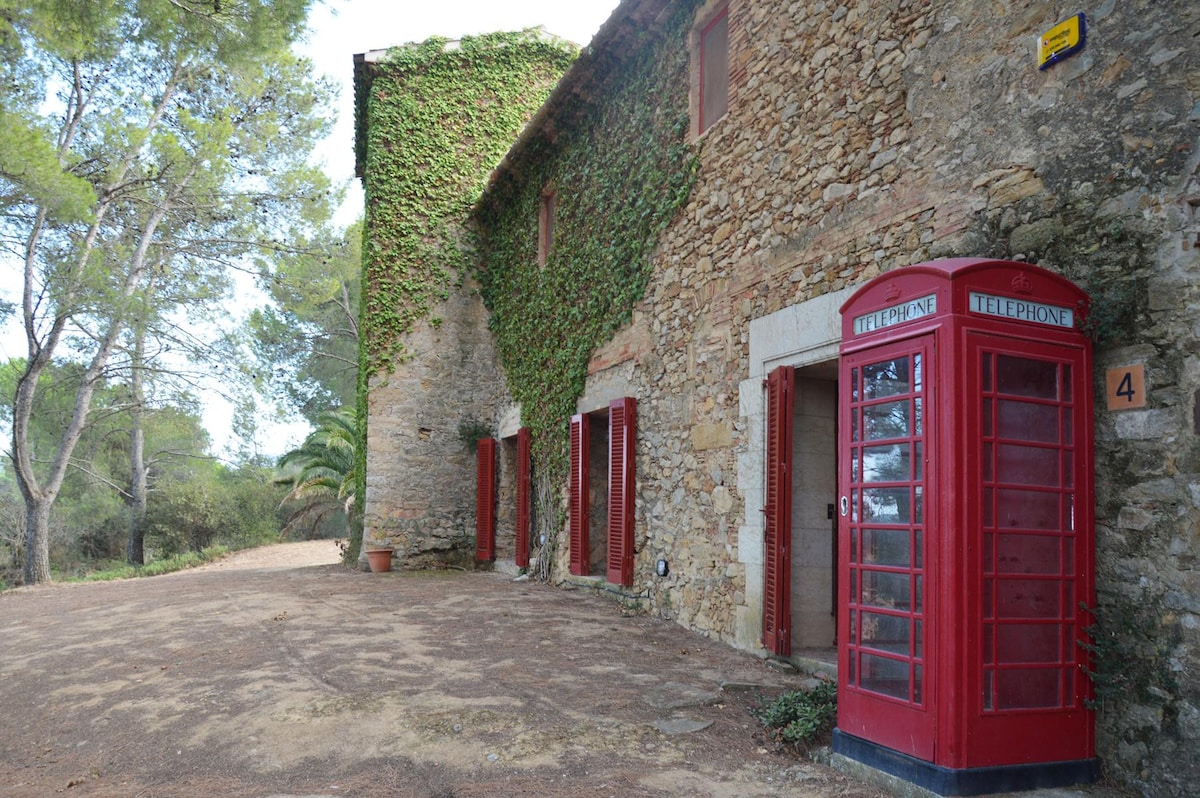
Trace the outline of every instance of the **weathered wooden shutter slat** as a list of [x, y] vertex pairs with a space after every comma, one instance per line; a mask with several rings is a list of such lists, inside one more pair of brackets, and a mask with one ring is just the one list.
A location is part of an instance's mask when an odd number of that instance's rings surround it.
[[531, 434], [529, 428], [522, 427], [518, 430], [517, 441], [516, 486], [516, 528], [515, 561], [518, 568], [528, 568], [530, 560], [531, 515]]
[[783, 366], [775, 369], [768, 376], [766, 427], [767, 432], [764, 549], [763, 645], [769, 650], [782, 656], [790, 655], [790, 565], [792, 456], [794, 367]]
[[570, 445], [569, 508], [570, 535], [569, 572], [576, 575], [588, 575], [590, 568], [589, 557], [589, 427], [587, 414], [577, 414], [571, 418], [569, 439]]
[[477, 517], [476, 540], [476, 560], [480, 562], [492, 561], [495, 557], [496, 504], [496, 468], [496, 440], [484, 437], [477, 442]]
[[633, 583], [635, 475], [636, 400], [630, 396], [612, 401], [609, 410], [610, 433], [607, 562], [607, 582], [630, 587]]

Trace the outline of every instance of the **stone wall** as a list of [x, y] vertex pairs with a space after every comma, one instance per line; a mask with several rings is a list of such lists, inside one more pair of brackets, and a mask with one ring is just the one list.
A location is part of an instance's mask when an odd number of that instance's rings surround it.
[[[699, 176], [689, 205], [660, 241], [654, 278], [629, 327], [593, 359], [593, 382], [619, 373], [639, 401], [638, 556], [633, 594], [645, 594], [652, 609], [700, 632], [755, 650], [761, 633], [761, 390], [758, 383], [770, 365], [826, 362], [831, 341], [804, 330], [808, 303], [897, 267], [943, 256], [998, 256], [1033, 262], [1068, 275], [1093, 292], [1098, 380], [1107, 366], [1146, 363], [1151, 400], [1146, 409], [1112, 413], [1097, 401], [1100, 620], [1107, 624], [1154, 598], [1151, 641], [1162, 649], [1150, 652], [1127, 627], [1107, 656], [1138, 655], [1146, 676], [1139, 689], [1110, 692], [1101, 711], [1101, 754], [1113, 774], [1153, 795], [1184, 795], [1196, 778], [1194, 759], [1177, 756], [1200, 745], [1200, 585], [1195, 568], [1200, 522], [1200, 442], [1196, 412], [1200, 383], [1197, 142], [1200, 58], [1195, 45], [1200, 9], [1190, 2], [1105, 2], [1086, 9], [1090, 30], [1085, 51], [1043, 72], [1035, 67], [1035, 37], [1060, 20], [1044, 4], [951, 2], [846, 3], [744, 2], [731, 2], [737, 80], [729, 114], [704, 136]], [[803, 346], [771, 341], [771, 361], [754, 358], [753, 322], [776, 318], [771, 335], [794, 333]], [[672, 564], [668, 580], [653, 576], [653, 561], [662, 556]]]
[[[1200, 359], [1200, 49], [1200, 6], [1189, 0], [1106, 0], [1086, 8], [1089, 36], [1083, 52], [1043, 72], [1035, 64], [1036, 36], [1061, 20], [1044, 3], [964, 0], [822, 2], [730, 0], [732, 97], [729, 113], [702, 137], [699, 168], [689, 202], [659, 239], [651, 281], [629, 324], [595, 354], [577, 411], [589, 413], [626, 394], [638, 399], [635, 577], [626, 594], [659, 615], [747, 650], [762, 651], [762, 379], [774, 366], [826, 367], [837, 358], [839, 305], [854, 287], [882, 272], [938, 256], [995, 256], [1032, 262], [1069, 276], [1092, 291], [1097, 381], [1098, 608], [1100, 754], [1112, 775], [1149, 795], [1186, 796], [1199, 778], [1200, 706]], [[500, 397], [481, 309], [465, 294], [441, 314], [449, 326], [421, 331], [419, 357], [373, 389], [367, 524], [413, 557], [469, 533], [474, 509], [469, 456], [449, 439], [463, 415], [498, 418]], [[1102, 397], [1105, 368], [1143, 363], [1150, 393], [1146, 409], [1109, 412]], [[614, 15], [655, 6], [651, 0], [626, 0]], [[554, 557], [557, 579], [568, 573], [565, 543]], [[670, 562], [668, 578], [653, 574], [659, 557]], [[484, 386], [477, 397], [461, 392], [473, 380]]]
[[486, 310], [469, 283], [439, 306], [440, 325], [422, 324], [406, 339], [416, 356], [399, 365], [392, 374], [374, 379], [370, 388], [364, 540], [367, 545], [391, 545], [396, 551], [395, 558], [401, 566], [418, 566], [439, 563], [472, 564], [475, 545], [476, 460], [473, 448], [463, 433], [472, 426], [492, 426], [502, 407], [509, 403], [488, 328]]

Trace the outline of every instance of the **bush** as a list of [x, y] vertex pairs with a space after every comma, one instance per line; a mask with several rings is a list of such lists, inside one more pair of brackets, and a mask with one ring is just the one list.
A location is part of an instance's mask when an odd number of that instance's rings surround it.
[[196, 465], [189, 473], [178, 473], [173, 480], [160, 480], [150, 497], [146, 519], [146, 546], [158, 557], [169, 557], [188, 552], [199, 552], [212, 545], [219, 544], [238, 549], [261, 545], [277, 540], [282, 523], [277, 507], [284, 490], [271, 482], [271, 469], [251, 467], [229, 469], [221, 464]]
[[124, 510], [121, 514], [102, 517], [81, 530], [77, 542], [80, 556], [87, 560], [99, 560], [119, 558], [123, 556], [129, 529], [128, 513]]
[[228, 554], [230, 550], [226, 547], [217, 545], [206, 548], [199, 552], [190, 551], [142, 565], [117, 564], [105, 569], [91, 572], [75, 577], [69, 578], [65, 581], [87, 582], [104, 581], [161, 575], [199, 566]]
[[210, 544], [224, 526], [220, 512], [221, 508], [217, 498], [218, 490], [213, 479], [202, 479], [208, 473], [202, 472], [191, 481], [164, 482], [148, 504], [146, 519], [146, 544], [148, 550], [152, 550], [157, 558], [170, 558], [189, 551], [198, 552]]
[[837, 704], [837, 688], [835, 682], [822, 680], [810, 690], [791, 691], [781, 695], [763, 709], [757, 716], [778, 741], [794, 746], [808, 746], [819, 742], [830, 733], [836, 720]]

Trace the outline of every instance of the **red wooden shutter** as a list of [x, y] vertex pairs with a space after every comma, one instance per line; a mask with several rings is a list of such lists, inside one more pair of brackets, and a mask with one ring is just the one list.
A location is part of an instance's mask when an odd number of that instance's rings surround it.
[[590, 572], [589, 553], [589, 489], [589, 422], [587, 414], [578, 414], [572, 417], [570, 424], [570, 475], [569, 479], [570, 557], [569, 569], [571, 574], [587, 576]]
[[768, 378], [766, 425], [767, 429], [764, 552], [763, 643], [768, 650], [782, 656], [790, 655], [790, 567], [792, 459], [794, 367], [782, 366], [772, 371]]
[[630, 587], [633, 583], [635, 478], [636, 400], [630, 396], [612, 401], [609, 410], [609, 480], [607, 558], [607, 582]]
[[516, 486], [516, 526], [515, 563], [520, 568], [528, 568], [530, 559], [531, 495], [531, 434], [529, 428], [522, 427], [518, 430], [517, 441]]
[[496, 440], [489, 438], [477, 441], [477, 517], [476, 540], [476, 560], [481, 562], [492, 561], [495, 557], [496, 503], [495, 474], [496, 450]]

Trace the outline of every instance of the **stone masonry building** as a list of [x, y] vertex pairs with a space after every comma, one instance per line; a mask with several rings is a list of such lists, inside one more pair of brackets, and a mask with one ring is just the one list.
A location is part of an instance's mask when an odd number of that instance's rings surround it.
[[[940, 258], [985, 257], [1033, 263], [1073, 280], [1092, 297], [1085, 323], [1095, 354], [1096, 584], [1094, 646], [1079, 661], [1096, 665], [1098, 754], [1108, 775], [1148, 796], [1195, 796], [1200, 772], [1200, 312], [1200, 6], [1188, 0], [1098, 0], [1079, 8], [1014, 1], [625, 0], [556, 84], [541, 71], [544, 90], [493, 160], [474, 159], [459, 215], [430, 234], [454, 240], [466, 259], [402, 335], [407, 356], [369, 373], [365, 542], [394, 546], [399, 563], [490, 561], [618, 594], [628, 603], [741, 649], [800, 660], [830, 651], [837, 636], [835, 534], [840, 307], [864, 282], [894, 269]], [[781, 366], [793, 367], [792, 464], [787, 647], [781, 651], [765, 636], [766, 379]], [[368, 196], [365, 324], [369, 323], [373, 275], [400, 262], [371, 244], [396, 223], [372, 200], [393, 179], [386, 166], [405, 141], [371, 138], [378, 119], [401, 100], [363, 62], [358, 70], [360, 171]], [[1085, 15], [1086, 37], [1078, 51], [1039, 70], [1038, 37], [1077, 11]], [[1106, 374], [1144, 375], [1144, 404], [1110, 406]], [[468, 126], [455, 133], [471, 142], [485, 137]]]

